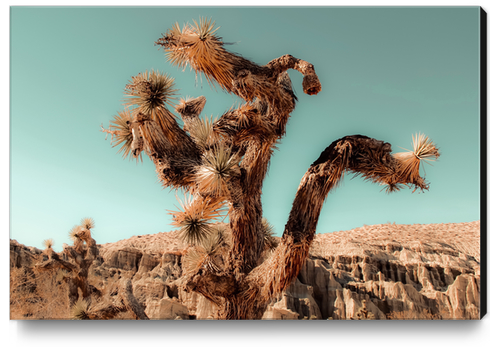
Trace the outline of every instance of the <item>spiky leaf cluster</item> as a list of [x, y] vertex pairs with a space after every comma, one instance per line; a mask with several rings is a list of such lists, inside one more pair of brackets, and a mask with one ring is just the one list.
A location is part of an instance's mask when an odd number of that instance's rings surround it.
[[278, 244], [278, 242], [275, 236], [274, 235], [274, 227], [270, 224], [266, 218], [262, 218], [262, 224], [261, 233], [264, 240], [264, 244], [267, 248], [272, 249], [276, 248]]
[[82, 247], [84, 242], [90, 246], [95, 242], [92, 238], [92, 230], [95, 226], [95, 222], [94, 222], [93, 218], [87, 217], [89, 218], [82, 218], [80, 224], [81, 225], [74, 225], [69, 232], [69, 237], [73, 242], [76, 249], [78, 250]]
[[93, 219], [94, 218], [89, 217], [81, 219], [81, 223], [80, 226], [85, 229], [90, 230], [95, 227], [95, 223]]
[[[123, 158], [125, 158], [131, 153], [131, 149], [133, 140], [133, 135], [131, 127], [131, 123], [133, 122], [133, 118], [130, 111], [127, 108], [126, 110], [119, 112], [110, 123], [109, 131], [112, 136], [112, 141], [113, 147], [121, 145], [120, 150], [119, 148], [118, 153], [122, 152]], [[132, 156], [129, 157], [132, 158]]]
[[215, 35], [218, 28], [215, 27], [215, 23], [206, 18], [200, 18], [199, 23], [195, 21], [193, 24], [186, 24], [181, 28], [177, 22], [167, 31], [165, 35], [155, 43], [164, 47], [166, 52], [167, 58], [171, 63], [180, 67], [184, 68], [188, 65], [197, 72], [204, 72], [207, 79], [211, 82], [210, 78], [214, 79], [223, 87], [227, 89], [232, 85], [233, 77], [232, 73], [233, 63], [232, 64], [233, 56], [222, 47], [223, 45], [221, 38]]
[[412, 137], [412, 151], [397, 153], [392, 156], [398, 160], [399, 166], [397, 170], [398, 174], [403, 177], [409, 182], [415, 182], [420, 178], [419, 173], [420, 163], [424, 161], [426, 162], [435, 160], [440, 156], [438, 148], [435, 145], [425, 134], [417, 134]]
[[208, 118], [206, 117], [203, 119], [199, 119], [193, 123], [189, 130], [190, 135], [197, 145], [203, 150], [205, 150], [217, 140], [217, 136], [213, 130], [214, 122], [212, 117]]
[[237, 172], [239, 162], [240, 158], [232, 152], [230, 148], [220, 142], [218, 145], [203, 154], [203, 162], [197, 174], [197, 180], [200, 191], [219, 196], [225, 196], [229, 193], [227, 184], [232, 175]]
[[208, 198], [203, 198], [199, 196], [192, 198], [188, 197], [184, 198], [184, 202], [179, 200], [182, 209], [175, 211], [169, 211], [173, 216], [173, 220], [172, 225], [179, 227], [180, 231], [180, 236], [183, 241], [189, 244], [200, 244], [211, 234], [213, 221], [223, 216], [223, 208], [225, 202]]
[[88, 304], [85, 300], [81, 299], [75, 303], [71, 310], [71, 315], [72, 319], [77, 320], [90, 320], [90, 318], [88, 314]]
[[198, 116], [202, 111], [206, 103], [206, 99], [203, 95], [199, 97], [193, 98], [188, 97], [184, 99], [184, 98], [181, 99], [178, 105], [175, 106], [175, 111], [184, 116]]
[[165, 108], [165, 104], [172, 104], [177, 90], [174, 87], [174, 79], [166, 74], [162, 74], [157, 71], [149, 71], [144, 72], [132, 77], [129, 84], [127, 84], [125, 89], [126, 99], [126, 105], [129, 106], [138, 108], [138, 111], [147, 115], [151, 115], [153, 111], [161, 108]]
[[43, 240], [43, 246], [47, 249], [52, 248], [52, 247], [54, 244], [54, 240], [50, 238], [50, 239]]
[[229, 237], [228, 230], [222, 225], [217, 224], [212, 226], [211, 226], [209, 235], [201, 241], [201, 243], [189, 249], [183, 260], [183, 268], [186, 273], [192, 273], [202, 268], [212, 272], [217, 273], [221, 270], [224, 264], [223, 255], [225, 250], [229, 244]]
[[143, 151], [150, 155], [164, 142], [169, 141], [175, 144], [176, 138], [172, 131], [176, 125], [175, 116], [167, 109], [167, 105], [172, 105], [177, 89], [174, 88], [174, 79], [165, 74], [152, 70], [133, 76], [125, 88], [126, 100], [126, 109], [114, 117], [108, 130], [102, 128], [103, 132], [110, 133], [115, 146], [122, 145], [118, 152], [123, 152], [124, 159], [131, 153], [130, 158], [134, 157], [138, 162]]
[[82, 229], [80, 225], [74, 225], [69, 232], [69, 237], [72, 242], [82, 241], [81, 240], [81, 233]]

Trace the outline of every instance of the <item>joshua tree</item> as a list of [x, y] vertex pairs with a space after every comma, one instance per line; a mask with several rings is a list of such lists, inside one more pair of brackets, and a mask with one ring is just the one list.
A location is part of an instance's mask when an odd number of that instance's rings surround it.
[[[162, 186], [180, 189], [188, 195], [182, 203], [182, 210], [173, 212], [174, 225], [179, 227], [182, 238], [189, 245], [184, 259], [184, 289], [200, 293], [217, 305], [220, 319], [260, 319], [270, 299], [284, 290], [296, 277], [308, 254], [322, 206], [329, 191], [338, 184], [345, 172], [353, 172], [371, 181], [386, 185], [388, 191], [394, 191], [405, 185], [423, 190], [429, 187], [419, 175], [420, 160], [437, 158], [439, 154], [434, 144], [423, 134], [414, 138], [414, 151], [391, 155], [391, 144], [360, 135], [347, 136], [331, 143], [310, 167], [301, 181], [280, 243], [275, 244], [263, 216], [261, 201], [262, 186], [275, 145], [285, 134], [286, 125], [297, 100], [287, 70], [294, 69], [303, 75], [303, 91], [310, 96], [321, 92], [321, 84], [311, 63], [286, 54], [261, 66], [226, 50], [214, 24], [205, 18], [193, 24], [180, 27], [176, 24], [154, 43], [165, 50], [169, 62], [183, 68], [188, 66], [229, 93], [233, 93], [243, 99], [243, 104], [226, 112], [217, 119], [198, 118], [206, 102], [205, 96], [175, 102], [173, 78], [155, 71], [141, 73], [131, 78], [125, 89], [127, 107], [113, 119], [109, 128], [101, 130], [111, 135], [115, 146], [120, 144], [123, 155], [139, 159], [144, 152], [154, 163]], [[223, 215], [227, 211], [227, 225], [212, 223]], [[180, 128], [171, 107], [181, 116], [184, 126]]]
[[52, 239], [45, 240], [43, 243], [46, 248], [43, 252], [43, 261], [35, 267], [40, 271], [45, 271], [53, 269], [62, 270], [67, 272], [67, 276], [61, 276], [63, 280], [68, 283], [69, 291], [68, 295], [70, 304], [73, 307], [79, 298], [79, 288], [83, 299], [90, 301], [91, 295], [94, 294], [99, 295], [100, 291], [88, 283], [88, 275], [89, 269], [97, 255], [96, 241], [91, 237], [91, 230], [94, 226], [94, 220], [91, 218], [85, 218], [81, 220], [81, 224], [75, 226], [70, 230], [69, 235], [73, 242], [73, 246], [63, 245], [63, 256], [62, 258], [51, 248], [54, 243]]
[[[43, 252], [43, 261], [35, 266], [38, 271], [58, 270], [56, 277], [68, 283], [68, 296], [72, 314], [75, 319], [107, 319], [114, 318], [119, 312], [131, 311], [137, 319], [148, 319], [143, 309], [133, 295], [131, 281], [124, 278], [114, 283], [102, 299], [102, 292], [88, 282], [89, 270], [98, 253], [96, 242], [92, 237], [92, 230], [95, 226], [93, 218], [83, 218], [80, 225], [74, 226], [69, 233], [70, 238], [73, 242], [73, 246], [63, 245], [62, 259], [52, 248], [54, 243], [52, 239], [44, 240], [43, 244], [46, 248]], [[94, 298], [102, 300], [91, 300]]]

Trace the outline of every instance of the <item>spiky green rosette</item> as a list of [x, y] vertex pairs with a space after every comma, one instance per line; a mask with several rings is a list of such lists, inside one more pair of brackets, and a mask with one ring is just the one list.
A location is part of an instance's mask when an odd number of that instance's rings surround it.
[[126, 99], [126, 105], [130, 107], [138, 108], [138, 111], [144, 114], [149, 115], [157, 109], [166, 107], [166, 103], [172, 105], [177, 91], [174, 87], [174, 79], [166, 74], [162, 74], [157, 71], [152, 70], [151, 72], [144, 72], [132, 77], [129, 84], [127, 84], [125, 89]]
[[172, 225], [176, 226], [180, 228], [180, 236], [183, 241], [189, 244], [202, 244], [212, 232], [212, 223], [218, 218], [223, 217], [223, 210], [224, 202], [211, 199], [212, 198], [194, 198], [186, 197], [183, 202], [179, 200], [182, 209], [178, 211], [169, 211], [173, 216], [173, 220]]
[[235, 171], [239, 162], [239, 158], [233, 154], [230, 148], [222, 144], [220, 144], [205, 153], [203, 157], [203, 163], [197, 174], [197, 180], [199, 183], [199, 191], [220, 196], [226, 196], [228, 193], [227, 183], [229, 179]]

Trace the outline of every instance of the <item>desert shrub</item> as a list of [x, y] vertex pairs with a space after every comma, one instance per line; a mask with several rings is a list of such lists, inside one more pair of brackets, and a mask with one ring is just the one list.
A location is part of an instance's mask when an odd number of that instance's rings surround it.
[[35, 320], [42, 319], [67, 319], [69, 316], [68, 298], [66, 294], [68, 290], [66, 283], [60, 280], [57, 272], [53, 271], [40, 273], [24, 267], [22, 268], [12, 268], [10, 274], [10, 319], [16, 320], [21, 319], [31, 319]]

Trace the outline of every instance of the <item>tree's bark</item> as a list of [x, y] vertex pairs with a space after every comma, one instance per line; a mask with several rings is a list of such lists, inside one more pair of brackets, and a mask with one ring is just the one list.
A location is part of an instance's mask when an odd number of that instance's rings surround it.
[[[242, 201], [237, 201], [231, 198], [230, 205], [230, 226], [233, 235], [233, 239], [230, 257], [235, 273], [248, 273], [256, 266], [263, 248], [263, 241], [259, 236], [262, 218], [261, 191], [275, 144], [285, 132], [285, 126], [290, 113], [294, 108], [295, 97], [292, 91], [289, 78], [284, 72], [288, 69], [293, 68], [308, 76], [309, 80], [305, 80], [305, 91], [315, 95], [321, 88], [312, 64], [288, 55], [274, 60], [262, 69], [257, 69], [252, 77], [252, 72], [241, 70], [240, 75], [247, 76], [246, 82], [236, 83], [234, 93], [247, 99], [253, 96], [243, 96], [245, 90], [252, 95], [267, 100], [267, 108], [262, 110], [257, 107], [243, 106], [234, 112], [227, 113], [221, 118], [216, 127], [230, 136], [234, 146], [245, 146], [242, 161], [240, 165], [245, 174], [241, 182]], [[250, 86], [253, 79], [254, 87]], [[240, 123], [240, 117], [245, 118]], [[240, 206], [241, 210], [233, 207]], [[260, 111], [267, 113], [261, 115]]]
[[[258, 67], [254, 64], [242, 64], [234, 70], [235, 77], [230, 91], [248, 101], [257, 100], [253, 103], [244, 105], [223, 115], [215, 124], [214, 130], [227, 138], [234, 151], [244, 158], [240, 164], [241, 177], [229, 180], [231, 194], [227, 198], [229, 202], [229, 217], [232, 239], [229, 256], [231, 272], [235, 275], [235, 281], [239, 281], [257, 266], [263, 249], [264, 240], [260, 235], [262, 219], [261, 190], [275, 144], [285, 134], [285, 127], [290, 114], [294, 108], [296, 99], [286, 70], [293, 68], [304, 74], [304, 90], [308, 95], [320, 92], [321, 86], [312, 65], [302, 60], [287, 55], [272, 61], [264, 67]], [[184, 115], [185, 107], [179, 105], [179, 111], [183, 116], [186, 127], [190, 127], [196, 119], [195, 110]], [[237, 311], [233, 309], [234, 305], [228, 303], [229, 312], [224, 316], [237, 317], [243, 313], [243, 308]], [[219, 301], [207, 291], [201, 289], [201, 293], [214, 301]], [[242, 300], [236, 295], [236, 302]]]
[[232, 231], [232, 242], [229, 259], [234, 272], [236, 275], [248, 273], [256, 266], [263, 248], [263, 239], [260, 238], [260, 231], [262, 215], [262, 208], [260, 198], [247, 196], [242, 200], [242, 204], [239, 209], [232, 207], [230, 208], [229, 217], [230, 230]]
[[365, 136], [358, 135], [345, 137], [334, 142], [323, 151], [319, 158], [313, 163], [301, 180], [280, 244], [269, 258], [254, 269], [239, 285], [238, 291], [228, 299], [221, 316], [231, 319], [257, 319], [261, 318], [270, 299], [284, 291], [296, 278], [308, 255], [310, 246], [315, 234], [317, 224], [324, 201], [329, 191], [339, 183], [346, 171], [353, 172], [375, 182], [387, 184], [398, 184], [413, 185], [418, 188], [425, 189], [426, 185], [420, 177], [410, 181], [398, 171], [397, 160], [391, 156], [391, 145]]

